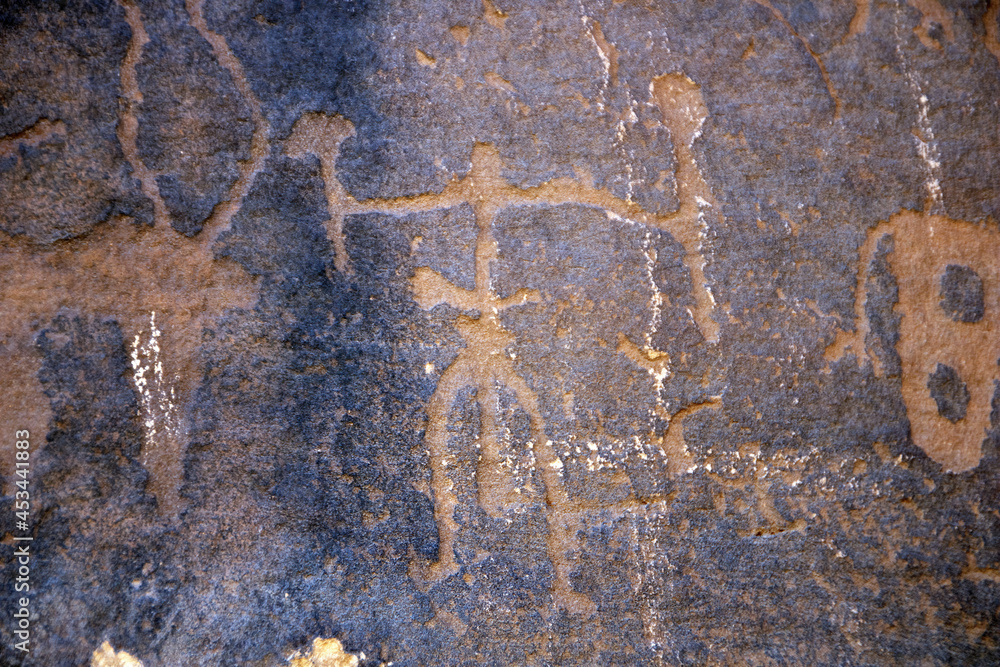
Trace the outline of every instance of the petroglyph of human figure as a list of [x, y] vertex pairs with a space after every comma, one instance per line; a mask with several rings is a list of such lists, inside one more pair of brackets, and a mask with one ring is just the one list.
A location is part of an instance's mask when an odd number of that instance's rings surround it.
[[[706, 114], [699, 90], [689, 79], [676, 74], [657, 78], [649, 87], [673, 136], [677, 159], [678, 211], [658, 216], [587, 182], [562, 177], [522, 190], [503, 179], [500, 155], [492, 145], [478, 144], [473, 148], [470, 171], [461, 179], [455, 178], [439, 193], [392, 199], [355, 200], [341, 187], [335, 172], [341, 142], [353, 133], [353, 127], [342, 118], [308, 113], [297, 122], [285, 146], [288, 156], [315, 155], [320, 161], [330, 213], [328, 234], [336, 250], [337, 269], [350, 272], [343, 229], [344, 216], [372, 212], [400, 215], [472, 204], [479, 229], [475, 254], [475, 289], [460, 288], [426, 266], [418, 268], [412, 279], [415, 302], [425, 310], [445, 303], [462, 312], [455, 323], [466, 344], [443, 374], [427, 407], [428, 421], [425, 437], [430, 456], [435, 517], [439, 532], [439, 557], [427, 576], [436, 581], [459, 571], [454, 552], [458, 527], [454, 515], [458, 503], [447, 468], [448, 415], [462, 388], [474, 386], [483, 419], [476, 478], [479, 504], [490, 516], [499, 516], [521, 502], [504, 473], [500, 453], [500, 390], [506, 386], [529, 416], [532, 445], [544, 485], [548, 530], [547, 550], [555, 571], [555, 597], [558, 605], [581, 612], [593, 611], [593, 603], [573, 590], [569, 579], [572, 563], [568, 555], [583, 510], [569, 498], [562, 477], [563, 464], [547, 436], [538, 398], [524, 379], [517, 374], [506, 351], [515, 339], [499, 322], [501, 311], [539, 300], [538, 291], [523, 289], [501, 300], [491, 289], [491, 265], [498, 253], [492, 230], [497, 212], [510, 206], [574, 204], [602, 209], [609, 215], [666, 229], [685, 247], [685, 261], [695, 286], [696, 311], [690, 314], [707, 340], [716, 341], [719, 329], [712, 317], [714, 301], [705, 281], [700, 245], [705, 210], [715, 205], [690, 152]], [[659, 356], [647, 344], [640, 349], [649, 357]]]
[[[688, 250], [686, 263], [690, 270], [695, 288], [696, 312], [691, 315], [708, 342], [717, 342], [719, 327], [711, 316], [715, 306], [711, 290], [705, 282], [704, 271], [705, 260], [700, 248], [700, 237], [707, 227], [706, 212], [713, 210], [721, 217], [717, 203], [694, 158], [692, 148], [708, 115], [707, 108], [698, 86], [684, 75], [669, 74], [654, 78], [649, 91], [661, 111], [663, 123], [670, 131], [678, 164], [676, 175], [680, 205], [668, 230], [685, 248], [696, 247], [699, 252], [694, 256]], [[656, 396], [656, 404], [650, 417], [668, 422], [667, 432], [657, 437], [653, 428], [649, 435], [650, 443], [658, 446], [666, 458], [668, 472], [675, 475], [685, 473], [693, 463], [683, 439], [683, 421], [689, 416], [704, 409], [720, 409], [722, 402], [720, 397], [712, 397], [703, 402], [683, 407], [671, 416], [661, 397], [665, 381], [671, 374], [671, 360], [668, 353], [653, 347], [651, 334], [647, 334], [641, 346], [621, 334], [617, 350], [650, 374]], [[657, 325], [662, 298], [650, 272], [649, 276], [653, 293], [651, 308], [654, 312], [651, 330]]]
[[855, 310], [855, 331], [841, 331], [826, 352], [830, 361], [854, 353], [859, 364], [870, 359], [877, 377], [886, 374], [880, 360], [865, 347], [870, 324], [865, 316], [866, 283], [879, 240], [891, 234], [894, 247], [888, 259], [899, 288], [898, 309], [901, 319], [897, 350], [902, 362], [902, 392], [913, 442], [947, 470], [958, 472], [974, 468], [980, 460], [982, 442], [990, 425], [991, 401], [1000, 378], [1000, 233], [995, 225], [978, 225], [941, 216], [902, 211], [870, 230], [860, 253]]
[[[14, 341], [20, 361], [8, 374], [9, 386], [34, 387], [31, 402], [49, 404], [36, 382], [37, 368], [31, 344], [33, 323], [51, 321], [62, 309], [113, 317], [123, 331], [132, 351], [132, 381], [139, 395], [140, 417], [145, 433], [141, 457], [150, 475], [150, 487], [165, 518], [176, 519], [184, 508], [180, 493], [187, 436], [182, 409], [194, 396], [202, 331], [226, 309], [251, 306], [257, 298], [257, 282], [233, 262], [216, 259], [213, 243], [227, 230], [261, 169], [268, 151], [269, 127], [240, 64], [222, 36], [208, 28], [203, 15], [203, 0], [186, 0], [189, 24], [209, 43], [219, 64], [227, 70], [251, 111], [254, 124], [250, 159], [238, 163], [239, 174], [223, 201], [215, 207], [198, 235], [190, 239], [174, 230], [156, 180], [161, 175], [145, 165], [138, 151], [139, 112], [143, 97], [136, 68], [142, 60], [149, 37], [144, 27], [142, 10], [134, 0], [119, 0], [132, 33], [120, 68], [121, 98], [117, 136], [123, 153], [146, 196], [153, 202], [155, 224], [151, 228], [113, 219], [84, 235], [39, 248], [15, 236], [0, 238], [0, 265], [19, 267], [0, 276], [0, 339]], [[0, 137], [0, 156], [18, 153], [19, 147], [66, 137], [65, 122], [43, 120], [15, 136]], [[10, 390], [0, 385], [0, 402], [6, 402]], [[87, 289], [80, 289], [81, 276], [87, 276]]]

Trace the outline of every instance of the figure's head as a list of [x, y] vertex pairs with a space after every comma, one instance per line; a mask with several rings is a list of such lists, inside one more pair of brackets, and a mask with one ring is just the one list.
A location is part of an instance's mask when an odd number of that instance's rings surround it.
[[286, 154], [293, 158], [300, 158], [311, 153], [321, 160], [335, 160], [340, 148], [340, 144], [346, 139], [356, 133], [352, 123], [339, 115], [333, 116], [322, 113], [305, 113], [297, 120], [285, 145]]
[[700, 134], [701, 128], [708, 115], [708, 110], [699, 86], [686, 76], [678, 73], [670, 73], [654, 78], [650, 85], [650, 92], [653, 99], [659, 107], [662, 114], [664, 124], [668, 126], [674, 134], [672, 138], [675, 143], [688, 148]]

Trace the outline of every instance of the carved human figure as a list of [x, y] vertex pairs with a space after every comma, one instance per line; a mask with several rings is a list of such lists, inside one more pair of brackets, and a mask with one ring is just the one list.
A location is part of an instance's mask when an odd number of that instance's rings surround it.
[[[414, 301], [426, 311], [446, 303], [461, 312], [455, 323], [466, 344], [442, 375], [427, 407], [428, 423], [425, 435], [432, 472], [431, 484], [440, 544], [439, 557], [425, 575], [435, 581], [459, 571], [453, 548], [459, 528], [454, 516], [458, 501], [447, 469], [448, 415], [462, 388], [473, 386], [483, 415], [477, 476], [477, 501], [489, 515], [498, 516], [520, 502], [503, 470], [498, 435], [500, 424], [499, 391], [506, 386], [529, 416], [532, 445], [545, 491], [549, 557], [555, 570], [554, 594], [557, 605], [579, 612], [592, 613], [593, 603], [573, 590], [570, 582], [571, 560], [567, 553], [583, 512], [570, 498], [562, 479], [563, 464], [546, 434], [544, 420], [536, 393], [516, 371], [505, 351], [515, 340], [498, 320], [502, 310], [539, 300], [538, 291], [522, 289], [501, 300], [492, 289], [491, 265], [498, 253], [492, 230], [498, 211], [514, 206], [574, 204], [602, 209], [608, 214], [668, 230], [685, 249], [684, 261], [691, 274], [695, 295], [695, 311], [690, 314], [707, 341], [717, 341], [719, 327], [712, 317], [715, 302], [705, 280], [701, 241], [706, 212], [715, 207], [710, 190], [694, 161], [691, 148], [708, 113], [698, 87], [684, 75], [668, 74], [651, 81], [650, 93], [660, 108], [675, 145], [679, 207], [676, 211], [659, 216], [582, 179], [558, 178], [530, 188], [518, 188], [505, 180], [499, 152], [490, 144], [475, 144], [471, 157], [471, 169], [463, 178], [455, 178], [439, 193], [389, 199], [355, 200], [340, 184], [335, 170], [341, 144], [355, 129], [342, 118], [313, 113], [300, 117], [284, 147], [290, 157], [313, 155], [319, 159], [330, 212], [327, 233], [336, 250], [337, 270], [351, 272], [343, 230], [345, 216], [373, 212], [400, 215], [472, 204], [479, 232], [475, 252], [475, 289], [461, 289], [428, 267], [418, 267], [412, 279]], [[646, 344], [629, 357], [654, 360], [653, 366], [638, 364], [663, 379], [668, 359]]]
[[[119, 0], [132, 35], [120, 68], [121, 100], [116, 138], [145, 195], [153, 202], [153, 226], [137, 225], [114, 216], [87, 234], [38, 247], [22, 236], [0, 235], [0, 265], [19, 268], [0, 275], [0, 340], [10, 341], [18, 361], [6, 381], [0, 384], [0, 405], [49, 405], [37, 381], [38, 359], [31, 342], [35, 323], [51, 321], [62, 309], [113, 317], [122, 329], [132, 353], [132, 380], [139, 394], [140, 416], [145, 435], [140, 459], [150, 474], [150, 487], [165, 518], [176, 520], [184, 508], [180, 491], [187, 438], [184, 408], [192, 400], [197, 383], [201, 332], [228, 308], [251, 306], [258, 296], [257, 281], [233, 262], [216, 257], [214, 243], [227, 230], [251, 188], [268, 152], [270, 129], [240, 64], [221, 35], [209, 29], [203, 15], [203, 0], [185, 0], [189, 23], [210, 46], [221, 67], [228, 71], [250, 110], [254, 126], [249, 159], [238, 163], [239, 175], [196, 236], [188, 237], [176, 231], [157, 185], [157, 173], [144, 164], [137, 147], [140, 108], [143, 97], [136, 68], [144, 56], [144, 46], [149, 40], [140, 6], [133, 0]], [[67, 122], [43, 120], [13, 137], [0, 137], [0, 157], [19, 153], [20, 146], [67, 141]], [[33, 428], [46, 428], [49, 417], [32, 407]], [[87, 276], [87, 289], [80, 289], [81, 275]]]

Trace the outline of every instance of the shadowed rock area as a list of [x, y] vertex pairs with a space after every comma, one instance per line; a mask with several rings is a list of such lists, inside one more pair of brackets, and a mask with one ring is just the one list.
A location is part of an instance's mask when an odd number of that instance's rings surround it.
[[1000, 4], [847, 0], [636, 3], [607, 0], [360, 1], [122, 0], [43, 2], [0, 5], [0, 579], [0, 664], [13, 666], [764, 665], [987, 665], [1000, 663], [1000, 16]]

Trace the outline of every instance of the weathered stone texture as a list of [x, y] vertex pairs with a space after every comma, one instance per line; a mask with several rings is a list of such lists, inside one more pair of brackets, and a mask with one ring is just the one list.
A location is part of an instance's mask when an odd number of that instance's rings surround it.
[[127, 215], [140, 224], [152, 222], [152, 206], [142, 197], [115, 134], [120, 103], [118, 68], [125, 54], [129, 34], [119, 6], [113, 3], [78, 3], [62, 8], [56, 3], [39, 2], [28, 5], [13, 3], [4, 13], [0, 49], [0, 136], [4, 137], [0, 151], [0, 229], [7, 234], [47, 242], [80, 235], [116, 215]]
[[142, 57], [136, 68], [142, 99], [139, 109], [138, 155], [148, 168], [157, 173], [156, 184], [170, 214], [171, 224], [178, 232], [195, 235], [238, 176], [236, 161], [249, 159], [252, 129], [249, 107], [240, 98], [229, 73], [216, 61], [209, 43], [190, 25], [182, 1], [164, 2], [158, 0], [142, 5], [143, 21], [149, 40], [143, 47]]
[[997, 664], [1000, 656], [1000, 6], [996, 2], [727, 0], [719, 2], [343, 0], [100, 0], [0, 6], [0, 350], [8, 376], [0, 390], [0, 476], [0, 607], [13, 609], [13, 428], [32, 430], [33, 646], [27, 658], [12, 647], [9, 623], [0, 622], [0, 663], [14, 665], [828, 665]]

